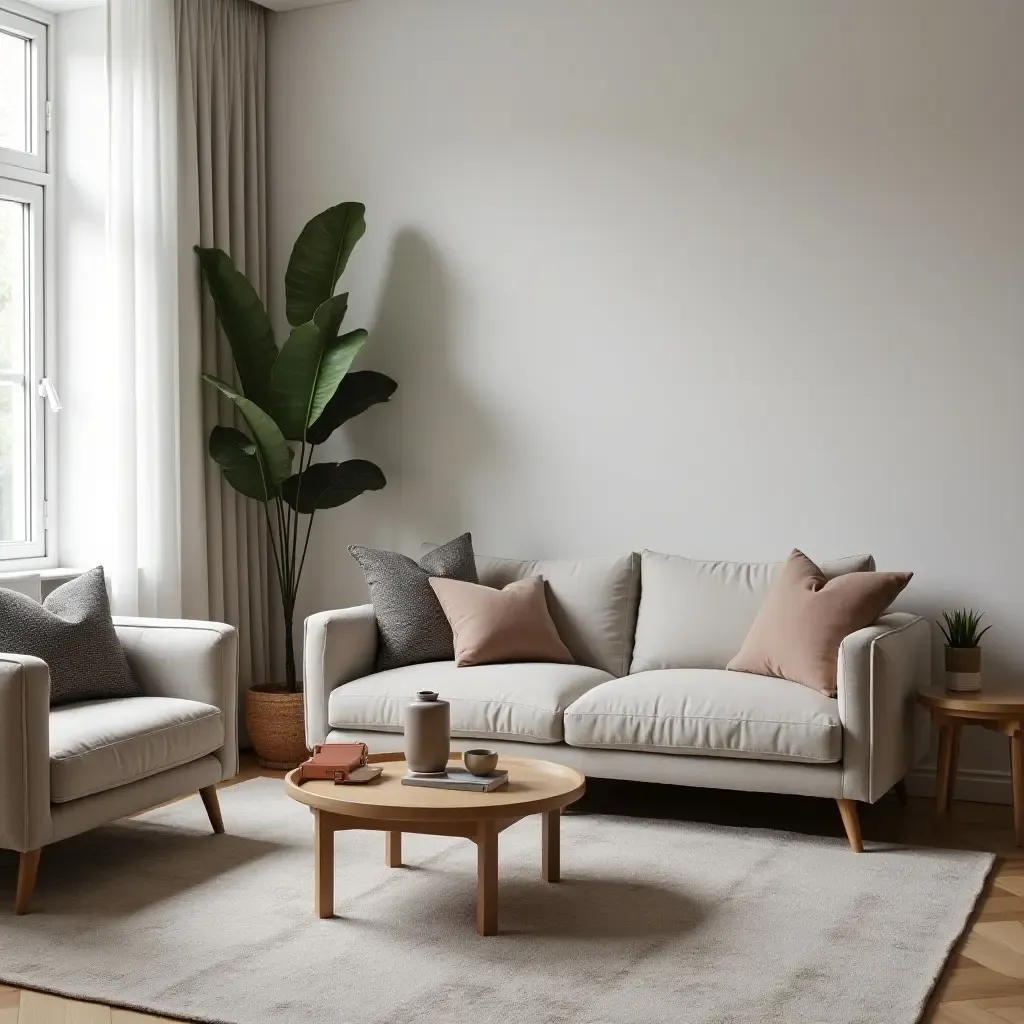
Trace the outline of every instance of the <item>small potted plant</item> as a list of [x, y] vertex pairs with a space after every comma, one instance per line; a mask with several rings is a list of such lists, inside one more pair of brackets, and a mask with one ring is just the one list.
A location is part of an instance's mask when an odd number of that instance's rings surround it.
[[348, 202], [330, 208], [308, 221], [294, 244], [285, 275], [285, 313], [292, 331], [279, 348], [269, 316], [252, 285], [221, 249], [195, 247], [201, 270], [232, 353], [237, 384], [205, 373], [202, 378], [230, 401], [221, 406], [229, 422], [212, 428], [208, 452], [234, 490], [261, 505], [282, 604], [285, 664], [285, 681], [260, 683], [246, 691], [246, 726], [260, 763], [271, 768], [292, 768], [307, 756], [304, 732], [303, 699], [293, 632], [295, 606], [316, 512], [341, 506], [365, 492], [386, 486], [381, 469], [367, 460], [314, 461], [314, 453], [338, 428], [373, 405], [388, 401], [398, 386], [391, 378], [374, 371], [351, 371], [352, 364], [368, 338], [363, 328], [340, 333], [348, 302], [348, 293], [335, 294], [335, 287], [357, 242], [365, 232], [364, 205]]
[[945, 651], [945, 670], [946, 688], [951, 691], [978, 691], [981, 687], [981, 666], [982, 652], [979, 641], [991, 626], [979, 629], [983, 614], [967, 608], [941, 612], [945, 623], [937, 622], [946, 642]]

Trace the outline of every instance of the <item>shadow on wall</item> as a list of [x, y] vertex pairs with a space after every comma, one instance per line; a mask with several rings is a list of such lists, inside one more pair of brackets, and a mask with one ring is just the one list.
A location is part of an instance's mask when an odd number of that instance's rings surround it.
[[352, 438], [355, 450], [374, 450], [390, 482], [375, 502], [373, 522], [365, 521], [372, 535], [359, 542], [394, 546], [413, 554], [423, 540], [445, 540], [475, 526], [473, 500], [467, 488], [470, 481], [479, 488], [480, 479], [497, 460], [496, 434], [464, 373], [455, 322], [461, 309], [456, 283], [445, 264], [444, 257], [432, 239], [418, 231], [403, 228], [393, 240], [375, 323], [370, 330], [376, 368], [396, 378], [400, 388], [385, 414], [364, 425], [354, 425]]

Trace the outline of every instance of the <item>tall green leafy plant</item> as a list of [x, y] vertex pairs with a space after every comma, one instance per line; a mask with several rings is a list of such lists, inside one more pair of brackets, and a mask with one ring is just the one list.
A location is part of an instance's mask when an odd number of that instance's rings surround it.
[[201, 270], [232, 353], [239, 387], [207, 373], [202, 377], [234, 405], [237, 426], [214, 426], [207, 448], [230, 485], [239, 493], [262, 504], [283, 604], [287, 687], [293, 693], [297, 687], [293, 626], [295, 605], [316, 511], [341, 506], [366, 491], [385, 487], [384, 473], [374, 463], [357, 458], [343, 462], [313, 462], [314, 453], [341, 425], [377, 403], [388, 401], [398, 385], [383, 373], [350, 370], [367, 340], [365, 329], [340, 332], [348, 307], [348, 293], [334, 294], [353, 249], [365, 231], [365, 206], [346, 202], [327, 209], [306, 224], [293, 246], [285, 277], [286, 315], [292, 330], [279, 349], [266, 309], [252, 285], [221, 249], [195, 247]]

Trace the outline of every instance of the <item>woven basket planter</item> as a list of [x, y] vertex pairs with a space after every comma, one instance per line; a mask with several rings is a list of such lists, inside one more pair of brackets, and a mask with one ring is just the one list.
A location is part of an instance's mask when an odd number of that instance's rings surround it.
[[245, 720], [248, 733], [260, 765], [267, 768], [282, 770], [292, 769], [309, 757], [305, 741], [304, 705], [302, 692], [293, 693], [276, 684], [262, 684], [250, 688], [246, 693]]

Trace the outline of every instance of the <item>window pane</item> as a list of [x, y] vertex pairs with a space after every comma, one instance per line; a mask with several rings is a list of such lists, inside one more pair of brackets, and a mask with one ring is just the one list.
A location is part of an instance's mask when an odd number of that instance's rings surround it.
[[26, 306], [28, 262], [28, 223], [26, 204], [11, 199], [0, 199], [0, 371], [24, 372], [26, 347], [28, 339], [28, 323]]
[[7, 32], [0, 31], [0, 147], [26, 152], [30, 150], [29, 112], [31, 99], [29, 84], [30, 56], [30, 43], [26, 40]]
[[30, 539], [29, 502], [29, 472], [28, 445], [24, 386], [0, 383], [0, 542], [22, 542]]

